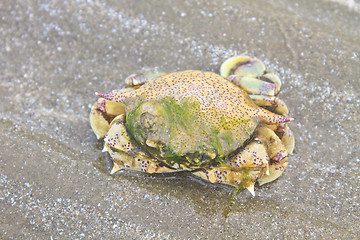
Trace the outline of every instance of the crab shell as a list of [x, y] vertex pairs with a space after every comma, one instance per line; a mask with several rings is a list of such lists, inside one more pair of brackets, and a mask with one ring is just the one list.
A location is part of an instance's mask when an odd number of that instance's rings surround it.
[[[274, 180], [282, 174], [287, 165], [287, 155], [293, 150], [294, 142], [291, 131], [285, 123], [293, 119], [285, 116], [288, 112], [284, 103], [274, 96], [279, 92], [281, 83], [277, 76], [265, 72], [265, 67], [261, 61], [244, 56], [229, 58], [221, 67], [221, 76], [214, 73], [190, 70], [171, 73], [145, 74], [131, 75], [125, 80], [128, 88], [113, 91], [108, 94], [96, 93], [101, 98], [93, 105], [90, 115], [91, 126], [98, 138], [104, 137], [104, 151], [108, 151], [114, 162], [112, 173], [124, 168], [129, 168], [149, 173], [161, 173], [187, 170], [208, 181], [246, 187], [254, 195], [254, 183], [263, 184]], [[267, 110], [261, 106], [269, 108], [276, 113]]]

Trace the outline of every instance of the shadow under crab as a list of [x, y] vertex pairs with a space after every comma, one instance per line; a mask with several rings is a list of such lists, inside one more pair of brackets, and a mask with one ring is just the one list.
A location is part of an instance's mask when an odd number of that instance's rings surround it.
[[171, 73], [143, 74], [131, 75], [126, 80], [127, 88], [113, 91], [107, 94], [97, 93], [100, 98], [92, 107], [90, 115], [91, 126], [98, 138], [104, 137], [104, 151], [108, 151], [114, 162], [113, 173], [121, 169], [127, 168], [150, 173], [158, 173], [180, 171], [188, 171], [208, 181], [246, 187], [253, 195], [255, 182], [262, 184], [273, 181], [282, 174], [287, 165], [289, 155], [294, 149], [294, 138], [286, 123], [293, 119], [287, 116], [288, 112], [286, 105], [275, 96], [280, 91], [281, 83], [277, 76], [265, 71], [265, 66], [261, 61], [244, 56], [236, 56], [225, 61], [221, 67], [221, 76], [215, 73], [190, 70]]

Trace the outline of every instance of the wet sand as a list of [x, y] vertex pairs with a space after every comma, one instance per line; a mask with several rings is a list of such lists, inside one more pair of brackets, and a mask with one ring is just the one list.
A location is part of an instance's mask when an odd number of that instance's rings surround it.
[[[54, 1], [47, 3], [26, 0], [0, 2], [0, 133], [0, 238], [9, 239], [225, 239], [353, 239], [360, 238], [358, 222], [360, 217], [359, 187], [360, 183], [360, 80], [360, 51], [359, 4], [352, 1], [260, 1], [169, 1]], [[275, 182], [255, 187], [256, 197], [245, 190], [238, 196], [225, 219], [223, 218], [232, 188], [203, 182], [185, 173], [154, 176], [127, 171], [112, 176], [108, 173], [111, 166], [109, 157], [101, 152], [102, 144], [91, 131], [88, 116], [91, 105], [97, 98], [93, 92], [104, 92], [123, 87], [125, 77], [146, 67], [157, 67], [165, 71], [192, 69], [218, 72], [222, 61], [236, 54], [244, 54], [257, 57], [282, 78], [283, 86], [279, 97], [285, 101], [295, 121], [289, 124], [296, 137], [296, 149], [283, 176]]]

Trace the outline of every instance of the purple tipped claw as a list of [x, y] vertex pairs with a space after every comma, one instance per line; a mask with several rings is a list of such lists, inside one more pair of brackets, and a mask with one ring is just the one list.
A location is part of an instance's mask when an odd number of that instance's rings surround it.
[[109, 95], [111, 94], [101, 93], [95, 92], [96, 95], [102, 98], [104, 98], [108, 100], [111, 100], [112, 96]]
[[96, 95], [109, 101], [118, 102], [123, 102], [126, 98], [136, 96], [142, 93], [141, 91], [137, 91], [134, 93], [135, 91], [130, 91], [132, 90], [131, 88], [129, 92], [129, 88], [122, 90], [113, 90], [112, 92], [108, 93], [99, 93], [97, 92], [95, 93]]
[[285, 117], [284, 122], [289, 122], [294, 120], [294, 118], [290, 117]]

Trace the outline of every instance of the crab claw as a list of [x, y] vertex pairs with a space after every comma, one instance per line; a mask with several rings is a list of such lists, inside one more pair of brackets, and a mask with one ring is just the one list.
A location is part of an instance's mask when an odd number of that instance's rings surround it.
[[124, 123], [125, 119], [125, 116], [126, 115], [122, 114], [118, 116], [114, 118], [114, 119], [111, 123], [108, 131], [104, 138], [105, 145], [104, 146], [104, 151], [108, 151], [110, 149], [115, 149], [118, 151], [129, 152], [135, 149], [135, 147], [131, 141], [130, 142], [130, 137], [127, 132]]
[[90, 114], [90, 124], [97, 138], [98, 139], [103, 138], [106, 134], [107, 130], [109, 126], [109, 122], [107, 121], [102, 113], [98, 108], [98, 102], [95, 102], [91, 109]]
[[103, 138], [106, 134], [108, 130], [109, 126], [110, 123], [115, 116], [125, 113], [125, 108], [124, 104], [115, 102], [109, 101], [103, 98], [99, 98], [97, 102], [95, 102], [91, 109], [90, 114], [90, 123], [92, 128], [98, 139]]

